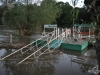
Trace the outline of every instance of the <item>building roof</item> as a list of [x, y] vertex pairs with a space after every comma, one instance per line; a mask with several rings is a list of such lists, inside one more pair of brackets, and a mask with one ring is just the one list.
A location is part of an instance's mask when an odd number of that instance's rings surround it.
[[95, 25], [89, 24], [74, 24], [74, 26], [78, 26], [87, 27], [93, 27]]

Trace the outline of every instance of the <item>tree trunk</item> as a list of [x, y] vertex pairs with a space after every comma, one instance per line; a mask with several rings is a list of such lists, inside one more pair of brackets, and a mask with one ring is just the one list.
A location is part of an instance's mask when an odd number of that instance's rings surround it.
[[19, 35], [22, 36], [24, 36], [24, 33], [22, 29], [19, 30]]
[[20, 37], [21, 36], [30, 36], [32, 33], [32, 28], [26, 29], [28, 28], [22, 27], [18, 27]]

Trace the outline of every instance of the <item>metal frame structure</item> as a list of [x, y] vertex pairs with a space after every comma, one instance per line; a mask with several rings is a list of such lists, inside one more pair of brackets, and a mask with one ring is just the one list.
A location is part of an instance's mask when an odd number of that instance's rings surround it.
[[[91, 36], [94, 38], [94, 34], [92, 34], [91, 33], [91, 31], [90, 28], [95, 26], [92, 25], [82, 24], [75, 24], [73, 27], [73, 36], [74, 38], [77, 34], [78, 38], [91, 38]], [[83, 30], [84, 33], [83, 33], [80, 31], [83, 29], [85, 29], [85, 27], [88, 27], [88, 32], [87, 31], [85, 34], [85, 30], [84, 32]], [[92, 31], [92, 33], [94, 33], [94, 31]], [[89, 33], [87, 35], [86, 33]], [[85, 36], [82, 35], [84, 34]], [[76, 34], [75, 35], [75, 33], [76, 33]]]
[[[20, 53], [23, 54], [30, 50], [33, 50], [35, 47], [36, 50], [28, 56], [19, 62], [18, 64], [20, 64], [32, 56], [34, 56], [34, 58], [36, 58], [42, 55], [46, 52], [49, 51], [49, 52], [54, 50], [55, 48], [56, 50], [56, 47], [51, 50], [49, 44], [53, 41], [57, 39], [61, 41], [57, 41], [56, 43], [52, 44], [52, 46], [56, 44], [57, 43], [59, 43], [59, 47], [60, 45], [62, 42], [62, 41], [66, 39], [66, 33], [64, 29], [63, 28], [61, 32], [58, 27], [57, 29], [56, 27], [56, 29], [53, 30], [55, 31], [50, 32], [47, 34], [38, 39], [27, 45], [19, 49], [4, 57], [0, 59], [1, 60], [7, 59], [6, 58], [11, 56], [12, 55], [13, 55], [18, 52], [22, 52]], [[47, 42], [47, 43], [39, 47], [38, 48], [38, 44], [42, 43], [43, 41], [39, 43], [36, 42], [39, 40], [44, 40], [44, 38]], [[40, 52], [42, 49], [46, 47], [47, 46], [48, 46], [47, 49], [46, 49], [42, 52]], [[39, 53], [37, 56], [36, 53]], [[33, 44], [36, 43], [36, 45]], [[27, 50], [24, 49], [27, 48]]]

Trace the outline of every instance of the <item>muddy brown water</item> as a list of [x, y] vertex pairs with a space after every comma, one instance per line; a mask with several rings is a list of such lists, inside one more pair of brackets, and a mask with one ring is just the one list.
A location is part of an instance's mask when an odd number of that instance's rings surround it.
[[[23, 55], [19, 52], [11, 56], [4, 60], [1, 60], [0, 63], [0, 75], [95, 75], [92, 73], [88, 73], [88, 70], [92, 68], [96, 65], [97, 65], [97, 61], [96, 56], [94, 53], [95, 53], [95, 49], [91, 48], [87, 48], [80, 52], [78, 51], [69, 50], [65, 50], [61, 48], [60, 49], [56, 49], [60, 51], [61, 52], [55, 53], [42, 55], [41, 57], [35, 59], [32, 57], [29, 59], [18, 65], [19, 60], [20, 61], [32, 53], [32, 51], [30, 51], [25, 54], [23, 54]], [[31, 42], [40, 37], [42, 36], [39, 34], [35, 34], [29, 37], [17, 37], [13, 36], [13, 43], [27, 43], [27, 44]], [[7, 55], [12, 52], [16, 51], [16, 49], [8, 49], [2, 48], [4, 49], [0, 49], [0, 58], [1, 58]], [[4, 35], [5, 34], [0, 34], [0, 44], [5, 43], [9, 43], [9, 36], [8, 34]], [[81, 57], [81, 59], [78, 58]]]

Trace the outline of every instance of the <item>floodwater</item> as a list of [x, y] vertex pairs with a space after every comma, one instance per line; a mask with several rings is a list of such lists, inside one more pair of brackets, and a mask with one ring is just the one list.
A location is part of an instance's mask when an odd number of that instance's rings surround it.
[[[87, 48], [80, 52], [80, 51], [65, 50], [61, 48], [56, 50], [57, 51], [56, 53], [52, 53], [43, 55], [38, 58], [35, 59], [31, 57], [31, 58], [27, 60], [20, 64], [17, 63], [19, 62], [26, 57], [32, 53], [32, 51], [30, 51], [25, 54], [21, 54], [21, 52], [19, 52], [11, 56], [4, 60], [0, 60], [0, 75], [94, 75], [93, 73], [89, 73], [88, 70], [92, 69], [93, 67], [97, 65], [97, 61], [95, 53], [95, 49], [91, 48]], [[19, 37], [21, 38], [13, 36], [13, 43], [25, 43], [27, 44], [31, 42], [40, 37], [42, 36], [39, 34], [35, 34], [30, 37]], [[3, 48], [1, 49], [0, 50], [0, 58], [1, 58], [11, 53], [12, 52], [16, 51], [18, 49], [7, 49]], [[9, 34], [3, 34], [5, 33], [1, 34], [0, 35], [0, 44], [9, 43]]]

